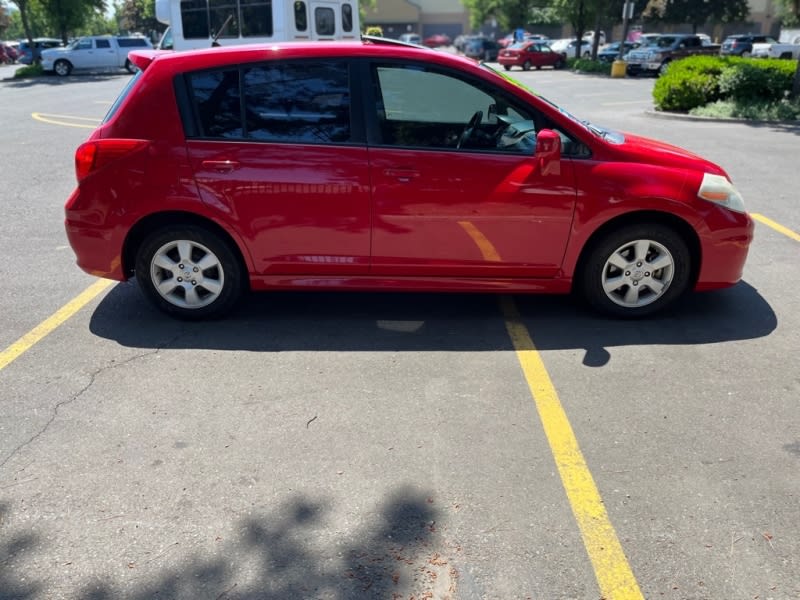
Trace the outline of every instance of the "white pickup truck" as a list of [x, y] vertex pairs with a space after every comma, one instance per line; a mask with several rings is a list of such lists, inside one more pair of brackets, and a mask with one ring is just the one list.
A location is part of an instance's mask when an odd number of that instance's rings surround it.
[[775, 43], [753, 43], [751, 57], [768, 58], [791, 59], [800, 59], [800, 32], [794, 30], [790, 36], [789, 32], [782, 32], [780, 41]]
[[124, 68], [132, 73], [135, 69], [134, 65], [128, 60], [128, 54], [131, 50], [152, 48], [150, 41], [143, 37], [89, 36], [80, 38], [63, 48], [57, 48], [41, 51], [41, 66], [46, 71], [53, 71], [60, 76], [69, 75], [74, 69], [87, 70], [103, 70]]

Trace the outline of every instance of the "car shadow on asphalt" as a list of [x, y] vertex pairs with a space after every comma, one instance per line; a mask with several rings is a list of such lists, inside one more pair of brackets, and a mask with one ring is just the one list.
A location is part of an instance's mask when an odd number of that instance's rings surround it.
[[[219, 321], [189, 322], [175, 320], [150, 307], [133, 281], [116, 285], [98, 305], [90, 320], [91, 333], [126, 347], [147, 348], [187, 348], [258, 352], [303, 351], [513, 351], [496, 294], [301, 292], [270, 292], [250, 294], [232, 315]], [[769, 335], [777, 327], [777, 317], [767, 301], [750, 284], [744, 282], [722, 291], [689, 294], [675, 306], [654, 317], [638, 320], [608, 319], [594, 313], [570, 296], [512, 296], [538, 350], [583, 349], [585, 366], [602, 366], [611, 359], [607, 348], [636, 345], [693, 345], [752, 339]]]

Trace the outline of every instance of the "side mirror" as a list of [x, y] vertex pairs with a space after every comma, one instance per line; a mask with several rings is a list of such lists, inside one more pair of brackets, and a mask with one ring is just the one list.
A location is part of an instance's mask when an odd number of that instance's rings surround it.
[[555, 131], [548, 129], [544, 129], [537, 132], [536, 141], [535, 157], [540, 167], [540, 174], [544, 176], [549, 175], [560, 175], [560, 161], [562, 148], [560, 135]]

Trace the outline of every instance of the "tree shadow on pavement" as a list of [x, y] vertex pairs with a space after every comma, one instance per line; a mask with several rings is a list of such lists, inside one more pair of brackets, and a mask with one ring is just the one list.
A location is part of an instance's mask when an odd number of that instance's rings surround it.
[[[252, 516], [237, 522], [235, 538], [229, 542], [223, 542], [213, 556], [200, 553], [179, 559], [171, 566], [122, 581], [110, 576], [94, 577], [69, 596], [82, 600], [149, 600], [154, 599], [187, 600], [283, 600], [306, 598], [337, 600], [424, 597], [441, 599], [453, 597], [457, 575], [451, 562], [443, 552], [436, 525], [439, 512], [425, 495], [416, 489], [400, 488], [393, 492], [375, 512], [358, 516], [358, 531], [347, 531], [347, 524], [326, 522], [326, 506], [300, 495], [261, 516]], [[0, 600], [38, 598], [39, 587], [13, 580], [10, 572], [0, 569]], [[30, 547], [35, 540], [25, 539], [16, 542]], [[3, 551], [14, 552], [11, 543]], [[144, 565], [130, 567], [142, 569]]]
[[24, 562], [24, 554], [34, 549], [38, 540], [34, 535], [28, 534], [15, 535], [8, 540], [6, 535], [10, 510], [8, 503], [0, 502], [0, 600], [26, 600], [36, 598], [41, 586], [31, 582], [30, 577], [16, 577], [13, 571], [15, 565]]

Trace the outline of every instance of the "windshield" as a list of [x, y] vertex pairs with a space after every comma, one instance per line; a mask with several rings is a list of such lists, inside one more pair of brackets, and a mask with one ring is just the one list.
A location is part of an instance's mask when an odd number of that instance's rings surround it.
[[594, 124], [586, 120], [582, 120], [572, 114], [545, 97], [531, 89], [526, 87], [517, 80], [502, 71], [497, 70], [485, 63], [481, 63], [481, 67], [486, 69], [498, 75], [507, 81], [535, 95], [540, 99], [548, 104], [570, 120], [580, 126], [584, 129], [612, 144], [623, 144], [625, 141], [625, 136], [620, 132], [602, 127]]

